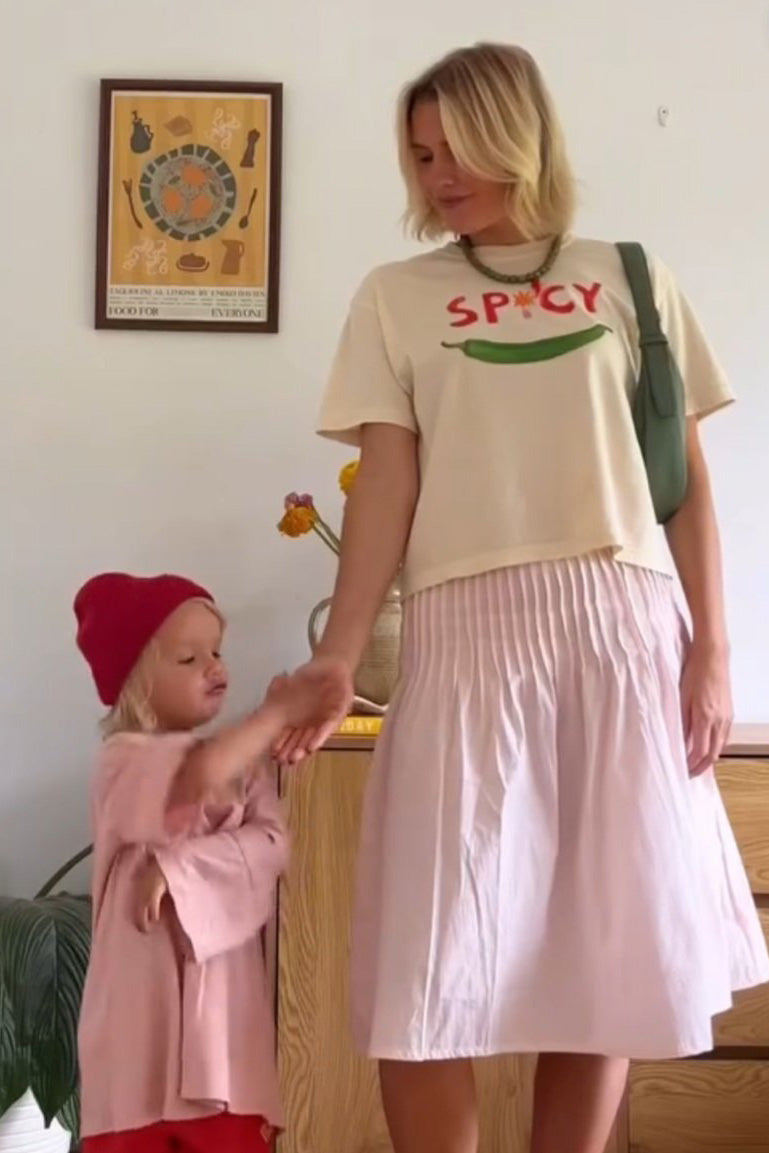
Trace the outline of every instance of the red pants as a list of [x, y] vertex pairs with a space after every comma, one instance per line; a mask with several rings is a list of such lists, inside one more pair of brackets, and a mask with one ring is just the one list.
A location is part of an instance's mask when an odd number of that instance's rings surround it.
[[165, 1121], [146, 1127], [129, 1131], [102, 1134], [84, 1138], [82, 1144], [82, 1153], [268, 1153], [273, 1132], [272, 1127], [259, 1117], [234, 1115], [226, 1112], [199, 1119], [180, 1121]]

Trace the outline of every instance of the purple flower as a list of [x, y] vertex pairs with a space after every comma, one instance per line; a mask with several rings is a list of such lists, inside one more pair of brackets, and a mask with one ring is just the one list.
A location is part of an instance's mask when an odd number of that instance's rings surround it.
[[308, 493], [301, 494], [293, 492], [285, 496], [284, 505], [286, 510], [297, 507], [314, 508], [314, 501], [312, 495]]

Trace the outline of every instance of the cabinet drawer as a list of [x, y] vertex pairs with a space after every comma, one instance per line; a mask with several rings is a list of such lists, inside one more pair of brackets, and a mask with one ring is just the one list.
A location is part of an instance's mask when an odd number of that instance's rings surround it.
[[[736, 994], [734, 1000], [734, 1009], [716, 1018], [714, 1022], [715, 1044], [722, 1046], [730, 1046], [741, 1045], [769, 1047], [769, 984], [765, 984]], [[769, 941], [769, 909], [761, 909], [759, 913], [765, 938]]]
[[769, 1153], [769, 1063], [752, 1062], [683, 1061], [677, 1063], [641, 1064], [632, 1068], [630, 1084], [630, 1151], [634, 1153]]
[[756, 761], [744, 759], [722, 761], [718, 768], [718, 780], [729, 816], [748, 874], [753, 892], [757, 894], [769, 894], [769, 761]]

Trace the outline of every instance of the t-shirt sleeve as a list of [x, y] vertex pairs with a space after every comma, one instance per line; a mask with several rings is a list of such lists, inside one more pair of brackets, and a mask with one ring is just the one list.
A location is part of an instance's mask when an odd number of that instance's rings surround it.
[[140, 734], [124, 734], [112, 738], [105, 743], [95, 777], [93, 793], [94, 819], [97, 833], [110, 835], [123, 844], [166, 844], [177, 836], [188, 832], [199, 812], [199, 805], [171, 806], [172, 786], [186, 756], [197, 740], [189, 734], [144, 735]]
[[413, 405], [412, 382], [408, 360], [399, 349], [393, 332], [381, 309], [373, 273], [364, 282], [353, 300], [338, 346], [322, 404], [317, 430], [320, 435], [356, 446], [360, 444], [361, 429], [365, 424], [376, 423], [394, 424], [416, 432], [417, 426]]
[[678, 286], [671, 272], [660, 260], [652, 258], [651, 263], [655, 296], [663, 330], [667, 337], [684, 382], [686, 406], [686, 415], [702, 418], [733, 402], [735, 398], [725, 373], [716, 358], [688, 299]]

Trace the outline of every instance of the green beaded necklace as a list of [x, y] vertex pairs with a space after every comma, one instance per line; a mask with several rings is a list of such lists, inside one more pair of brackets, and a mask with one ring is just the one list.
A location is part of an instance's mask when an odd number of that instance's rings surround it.
[[541, 279], [551, 270], [560, 252], [562, 244], [562, 237], [558, 234], [554, 239], [543, 262], [537, 269], [525, 274], [508, 274], [497, 271], [484, 264], [477, 255], [469, 236], [461, 235], [458, 241], [460, 249], [470, 265], [481, 274], [497, 282], [508, 284], [529, 284]]

